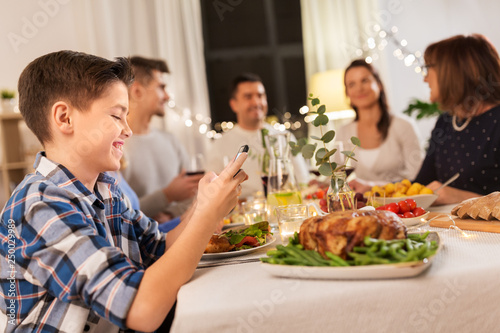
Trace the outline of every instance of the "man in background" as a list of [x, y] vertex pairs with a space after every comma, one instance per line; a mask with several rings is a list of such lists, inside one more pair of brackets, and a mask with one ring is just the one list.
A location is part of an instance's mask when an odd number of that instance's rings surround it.
[[172, 134], [151, 128], [151, 121], [153, 116], [163, 117], [165, 113], [164, 106], [169, 99], [166, 89], [165, 74], [169, 73], [166, 61], [133, 56], [130, 60], [136, 79], [129, 89], [129, 109], [128, 122], [133, 134], [125, 147], [126, 167], [122, 169], [122, 175], [139, 197], [141, 210], [147, 215], [161, 221], [178, 216], [186, 210], [191, 200], [195, 196], [201, 175], [187, 176], [185, 170], [189, 163], [189, 155], [181, 144]]
[[[283, 133], [273, 128], [270, 124], [264, 122], [268, 112], [268, 106], [265, 88], [259, 76], [251, 73], [245, 73], [239, 75], [233, 79], [230, 88], [230, 98], [229, 103], [232, 110], [236, 115], [237, 123], [231, 130], [227, 132], [219, 139], [213, 142], [208, 159], [208, 169], [218, 172], [224, 168], [224, 156], [230, 157], [241, 145], [248, 144], [250, 148], [248, 158], [245, 164], [245, 170], [249, 178], [242, 186], [242, 191], [241, 198], [252, 196], [258, 191], [263, 192], [263, 187], [261, 178], [262, 168], [262, 157], [265, 151], [263, 144], [262, 129], [267, 129], [270, 134], [274, 134]], [[309, 170], [306, 162], [301, 155], [292, 157], [292, 162], [294, 169], [298, 184], [307, 184], [309, 180]], [[291, 139], [296, 141], [292, 134]]]

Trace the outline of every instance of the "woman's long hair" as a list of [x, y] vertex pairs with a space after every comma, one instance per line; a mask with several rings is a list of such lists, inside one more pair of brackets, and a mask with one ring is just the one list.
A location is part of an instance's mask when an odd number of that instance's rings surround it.
[[473, 34], [468, 36], [457, 35], [429, 45], [424, 52], [424, 60], [428, 66], [435, 68], [439, 90], [439, 98], [438, 103], [441, 109], [457, 116], [457, 111], [466, 116], [474, 116], [475, 112], [482, 104], [500, 104], [500, 60], [497, 50], [483, 35]]

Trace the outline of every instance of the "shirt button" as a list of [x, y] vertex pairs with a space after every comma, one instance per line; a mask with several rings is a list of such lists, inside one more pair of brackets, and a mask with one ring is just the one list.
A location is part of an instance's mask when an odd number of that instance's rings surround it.
[[84, 332], [85, 330], [86, 332], [90, 330], [90, 327], [87, 323], [84, 328]]

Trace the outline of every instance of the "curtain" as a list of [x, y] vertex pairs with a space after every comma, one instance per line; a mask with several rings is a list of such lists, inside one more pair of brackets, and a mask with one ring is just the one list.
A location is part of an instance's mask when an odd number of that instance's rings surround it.
[[[204, 59], [201, 12], [199, 0], [81, 0], [72, 2], [77, 32], [78, 45], [80, 50], [108, 58], [119, 56], [140, 55], [146, 57], [166, 59], [171, 73], [167, 80], [168, 90], [176, 106], [168, 109], [164, 119], [154, 119], [154, 126], [170, 131], [181, 140], [191, 155], [204, 152], [208, 139], [197, 130], [201, 122], [209, 120], [210, 111]], [[186, 126], [186, 121], [194, 123], [191, 127]]]
[[379, 16], [377, 0], [301, 0], [304, 54], [307, 81], [315, 73], [333, 69], [343, 69], [354, 59], [362, 55], [355, 52], [362, 47], [368, 37], [372, 32], [372, 28]]

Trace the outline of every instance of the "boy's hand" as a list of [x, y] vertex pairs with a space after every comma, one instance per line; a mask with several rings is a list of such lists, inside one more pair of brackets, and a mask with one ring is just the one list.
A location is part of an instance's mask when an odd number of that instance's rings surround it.
[[169, 202], [177, 201], [181, 201], [192, 198], [196, 195], [198, 187], [199, 182], [204, 175], [197, 175], [187, 176], [184, 168], [179, 175], [174, 178], [168, 186], [163, 189], [163, 192]]
[[207, 173], [201, 180], [199, 184], [197, 199], [197, 213], [203, 214], [207, 218], [214, 219], [214, 221], [221, 221], [231, 210], [238, 203], [238, 197], [241, 193], [241, 183], [248, 178], [247, 174], [242, 170], [238, 173], [243, 163], [247, 157], [247, 153], [242, 153], [237, 160], [230, 162], [224, 169], [219, 176], [212, 172]]

